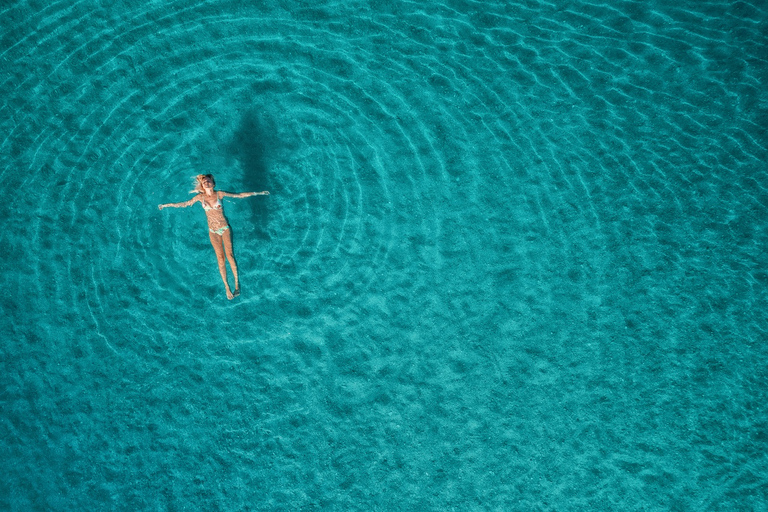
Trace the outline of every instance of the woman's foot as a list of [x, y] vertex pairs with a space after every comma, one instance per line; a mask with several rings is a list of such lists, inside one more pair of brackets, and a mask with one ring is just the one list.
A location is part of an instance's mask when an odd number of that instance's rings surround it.
[[229, 288], [226, 289], [227, 297], [230, 301], [231, 300], [235, 297]]
[[240, 295], [240, 291], [239, 287], [235, 289], [234, 293], [234, 297], [236, 297]]

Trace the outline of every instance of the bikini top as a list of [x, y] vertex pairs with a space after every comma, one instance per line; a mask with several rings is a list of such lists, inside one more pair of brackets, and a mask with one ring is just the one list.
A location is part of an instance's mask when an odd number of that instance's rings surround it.
[[201, 204], [203, 208], [205, 211], [214, 210], [221, 210], [222, 206], [220, 201], [218, 197], [217, 198], [216, 202], [213, 206], [209, 206], [205, 200], [206, 199], [201, 199]]

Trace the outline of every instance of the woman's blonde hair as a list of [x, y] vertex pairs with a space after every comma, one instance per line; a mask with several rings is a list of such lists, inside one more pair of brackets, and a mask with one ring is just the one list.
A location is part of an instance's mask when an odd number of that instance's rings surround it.
[[193, 190], [190, 190], [189, 193], [195, 193], [195, 194], [204, 192], [204, 187], [203, 189], [202, 182], [203, 178], [209, 177], [215, 187], [215, 180], [212, 174], [199, 174], [193, 178], [194, 182], [194, 186]]

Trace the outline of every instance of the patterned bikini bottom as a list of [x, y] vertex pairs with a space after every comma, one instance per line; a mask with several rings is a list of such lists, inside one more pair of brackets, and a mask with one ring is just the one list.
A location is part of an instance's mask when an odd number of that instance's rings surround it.
[[215, 230], [209, 228], [209, 231], [220, 236], [224, 234], [223, 233], [229, 229], [229, 225], [222, 227]]

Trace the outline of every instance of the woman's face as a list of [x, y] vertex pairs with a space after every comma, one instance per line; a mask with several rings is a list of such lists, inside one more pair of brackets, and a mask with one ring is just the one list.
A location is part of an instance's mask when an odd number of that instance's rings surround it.
[[205, 188], [213, 188], [213, 181], [211, 177], [206, 175], [202, 177], [201, 181], [201, 185]]

